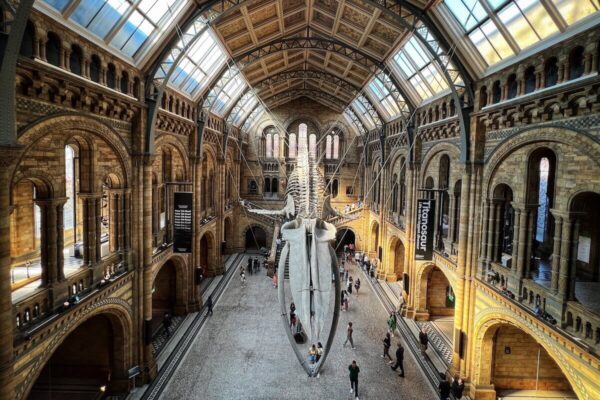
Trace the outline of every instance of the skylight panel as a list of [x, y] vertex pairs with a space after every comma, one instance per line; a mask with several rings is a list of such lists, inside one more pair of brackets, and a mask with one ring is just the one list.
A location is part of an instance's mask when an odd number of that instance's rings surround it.
[[599, 10], [599, 6], [596, 0], [551, 0], [551, 1], [568, 24], [572, 24], [598, 11]]
[[101, 38], [104, 38], [109, 31], [113, 28], [129, 8], [131, 4], [124, 0], [109, 0], [105, 1], [99, 0], [82, 0], [77, 6], [69, 18], [79, 24]]
[[464, 29], [466, 35], [489, 66], [512, 56], [516, 53], [529, 47], [559, 32], [559, 25], [565, 22], [569, 25], [598, 11], [600, 7], [596, 0], [448, 0], [444, 0], [445, 5]]
[[238, 113], [234, 116], [233, 121], [234, 125], [239, 125], [240, 122], [244, 120], [247, 116], [254, 108], [258, 102], [258, 99], [253, 93], [248, 99], [241, 107]]
[[362, 122], [369, 131], [375, 128], [375, 122], [368, 111], [358, 99], [356, 99], [352, 102], [352, 106], [356, 111], [356, 113], [359, 117]]
[[176, 0], [141, 0], [138, 6], [139, 10], [146, 15], [146, 17], [156, 25], [158, 25], [161, 19], [166, 15], [170, 14], [176, 6]]
[[241, 91], [245, 88], [246, 85], [239, 73], [232, 78], [218, 95], [213, 106], [212, 110], [221, 116], [223, 115], [223, 111], [225, 111], [231, 107], [237, 99]]
[[373, 103], [377, 107], [381, 114], [385, 115], [388, 120], [392, 119], [398, 116], [401, 112], [400, 108], [393, 96], [378, 77], [374, 77], [367, 87], [367, 92]]
[[70, 3], [71, 0], [43, 0], [44, 2], [59, 11], [62, 12], [66, 5]]

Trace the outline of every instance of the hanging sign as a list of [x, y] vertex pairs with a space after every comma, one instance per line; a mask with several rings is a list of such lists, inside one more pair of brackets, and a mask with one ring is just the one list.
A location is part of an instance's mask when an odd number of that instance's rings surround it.
[[192, 192], [174, 192], [174, 205], [173, 220], [174, 238], [173, 251], [176, 253], [192, 253], [193, 229], [193, 201]]
[[435, 200], [427, 199], [419, 199], [417, 202], [417, 207], [416, 234], [415, 238], [416, 242], [415, 256], [415, 260], [420, 261], [431, 260], [433, 251], [435, 204]]

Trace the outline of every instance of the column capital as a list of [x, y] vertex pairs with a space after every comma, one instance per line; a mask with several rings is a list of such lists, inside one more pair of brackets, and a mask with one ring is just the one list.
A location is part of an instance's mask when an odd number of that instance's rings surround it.
[[586, 213], [582, 212], [565, 211], [553, 209], [549, 209], [550, 213], [556, 218], [560, 218], [565, 221], [569, 221], [572, 222], [578, 219], [587, 215]]
[[78, 194], [77, 192], [77, 196], [82, 199], [98, 199], [102, 197], [102, 193], [100, 192], [96, 193], [92, 192], [86, 193], [79, 192]]
[[41, 206], [61, 206], [65, 204], [68, 200], [68, 198], [67, 197], [64, 197], [60, 198], [55, 198], [39, 199], [35, 199], [34, 201], [36, 205]]

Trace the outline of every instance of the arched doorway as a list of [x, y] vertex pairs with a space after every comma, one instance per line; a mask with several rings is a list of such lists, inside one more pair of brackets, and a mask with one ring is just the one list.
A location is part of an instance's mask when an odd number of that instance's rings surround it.
[[39, 400], [79, 399], [83, 400], [100, 399], [107, 395], [115, 395], [127, 393], [125, 342], [128, 335], [119, 319], [110, 314], [101, 314], [92, 317], [82, 323], [65, 338], [46, 363], [28, 395], [29, 400]]
[[547, 398], [577, 399], [570, 383], [564, 373], [550, 354], [529, 334], [516, 326], [506, 323], [498, 323], [488, 328], [483, 335], [478, 365], [479, 371], [479, 379], [478, 386], [485, 387], [491, 387], [491, 392], [488, 388], [481, 396], [477, 392], [477, 398], [489, 399], [504, 398], [502, 399], [521, 398], [526, 393], [533, 397], [532, 391], [536, 392], [534, 397]]
[[397, 237], [393, 237], [390, 244], [388, 260], [389, 260], [389, 272], [394, 274], [396, 277], [396, 279], [402, 279], [402, 276], [405, 271], [404, 266], [405, 248], [401, 240]]
[[213, 253], [214, 245], [213, 237], [209, 233], [205, 233], [202, 237], [200, 241], [200, 266], [206, 274], [207, 269], [209, 269], [211, 262], [211, 257]]
[[225, 243], [225, 251], [227, 251], [232, 245], [232, 235], [231, 237], [232, 231], [231, 222], [230, 218], [225, 218], [223, 228], [223, 239]]
[[452, 287], [449, 281], [441, 269], [434, 265], [429, 265], [420, 273], [419, 288], [419, 308], [423, 319], [429, 320], [435, 327], [438, 331], [444, 335], [449, 343], [453, 343], [453, 332], [455, 308], [455, 295]]
[[355, 234], [351, 229], [347, 228], [340, 228], [336, 233], [336, 252], [343, 252], [344, 246], [346, 245], [355, 244], [356, 239]]
[[267, 237], [266, 233], [264, 229], [258, 226], [251, 226], [246, 230], [245, 235], [245, 245], [246, 251], [259, 251], [262, 247], [266, 247], [267, 242], [266, 237]]
[[377, 255], [378, 248], [379, 242], [379, 224], [376, 222], [374, 222], [371, 229], [371, 242], [370, 251], [376, 254]]
[[152, 296], [152, 330], [153, 334], [159, 331], [165, 316], [165, 314], [174, 315], [176, 310], [177, 297], [176, 284], [176, 264], [171, 260], [167, 260], [160, 269], [154, 280]]

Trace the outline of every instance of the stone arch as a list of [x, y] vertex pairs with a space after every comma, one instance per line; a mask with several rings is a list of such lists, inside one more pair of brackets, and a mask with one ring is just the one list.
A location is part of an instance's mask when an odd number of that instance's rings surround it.
[[[155, 302], [167, 301], [172, 302], [172, 310], [177, 314], [181, 314], [185, 312], [188, 286], [187, 284], [187, 263], [183, 256], [177, 255], [173, 255], [154, 268], [153, 281], [153, 313], [155, 308]], [[166, 294], [164, 293], [159, 293], [159, 290], [169, 289], [168, 295], [173, 297], [168, 299], [160, 298], [155, 298], [154, 294]], [[162, 279], [166, 279], [169, 282], [158, 282]], [[153, 319], [161, 315], [153, 315]], [[167, 286], [172, 284], [172, 287]]]
[[200, 266], [205, 272], [205, 276], [207, 270], [211, 270], [215, 265], [215, 260], [217, 259], [216, 248], [216, 241], [214, 236], [212, 232], [205, 232], [200, 239]]
[[103, 316], [108, 317], [115, 332], [114, 336], [120, 351], [114, 361], [114, 365], [118, 366], [117, 379], [123, 382], [123, 386], [127, 389], [127, 370], [132, 366], [132, 349], [134, 337], [132, 315], [129, 304], [125, 300], [114, 298], [106, 298], [74, 314], [70, 314], [64, 322], [58, 326], [56, 333], [50, 339], [41, 355], [35, 358], [25, 380], [16, 390], [16, 399], [24, 398], [28, 394], [39, 377], [42, 370], [59, 347], [73, 332], [85, 322], [96, 316]]
[[18, 142], [24, 145], [25, 147], [19, 158], [13, 173], [13, 180], [19, 166], [27, 155], [29, 150], [34, 147], [39, 140], [48, 135], [49, 132], [73, 132], [73, 133], [62, 137], [66, 139], [64, 144], [79, 132], [85, 132], [93, 135], [104, 141], [115, 152], [124, 171], [124, 182], [126, 186], [131, 182], [131, 164], [129, 155], [128, 146], [123, 137], [111, 127], [105, 124], [97, 118], [73, 113], [61, 113], [46, 117], [41, 118], [36, 121], [25, 126], [19, 130], [18, 137]]
[[[257, 250], [264, 246], [265, 248], [268, 243], [268, 235], [269, 229], [260, 224], [255, 224], [255, 223], [247, 226], [244, 230], [242, 240], [244, 244], [244, 247], [246, 250], [251, 249], [255, 249]], [[264, 233], [264, 242], [262, 239], [257, 233], [261, 235]]]
[[[566, 357], [576, 357], [575, 353], [567, 356], [559, 348], [553, 338], [542, 332], [528, 319], [516, 314], [512, 311], [502, 307], [490, 307], [479, 313], [473, 331], [473, 352], [474, 356], [473, 375], [473, 386], [483, 388], [484, 396], [479, 396], [479, 389], [476, 398], [495, 399], [495, 389], [490, 389], [491, 375], [487, 368], [491, 368], [490, 359], [492, 348], [493, 335], [498, 327], [503, 325], [515, 327], [529, 336], [544, 349], [551, 359], [555, 362], [570, 384], [572, 389], [580, 399], [589, 400], [595, 399], [599, 392], [589, 393], [588, 386], [582, 380], [585, 375], [585, 371], [580, 371], [571, 364]], [[572, 351], [566, 349], [564, 351]]]
[[[416, 302], [415, 306], [418, 312], [426, 319], [433, 315], [453, 315], [449, 309], [452, 308], [447, 302], [445, 306], [441, 296], [446, 296], [443, 300], [447, 300], [449, 296], [448, 288], [453, 291], [456, 286], [456, 280], [452, 275], [448, 274], [444, 267], [440, 267], [433, 263], [424, 263], [416, 272], [415, 284], [417, 293], [415, 295]], [[443, 287], [444, 278], [447, 283], [447, 287]]]
[[389, 275], [394, 275], [396, 280], [400, 280], [405, 272], [407, 272], [407, 267], [405, 264], [405, 259], [406, 251], [404, 243], [400, 238], [396, 236], [392, 236], [389, 241], [388, 248], [388, 254], [387, 258], [388, 266], [387, 270]]
[[[450, 168], [450, 177], [456, 179], [449, 181], [449, 187], [453, 187], [456, 180], [460, 179], [460, 176], [455, 176], [452, 172], [458, 164], [460, 159], [460, 149], [455, 145], [448, 143], [440, 143], [433, 146], [423, 155], [423, 159], [421, 171], [421, 182], [425, 182], [426, 177], [430, 175], [437, 176], [439, 171], [429, 171], [430, 165], [436, 156], [444, 153], [448, 155], [451, 163]], [[435, 185], [439, 185], [438, 179], [434, 178], [435, 182]]]
[[377, 258], [377, 255], [380, 238], [379, 237], [379, 224], [377, 221], [373, 221], [370, 228], [369, 232], [370, 236], [369, 251], [375, 254], [375, 258]]
[[184, 179], [189, 176], [188, 168], [189, 162], [188, 154], [184, 146], [181, 141], [176, 138], [172, 135], [166, 134], [161, 134], [157, 139], [155, 144], [155, 148], [157, 149], [162, 146], [166, 145], [170, 146], [175, 149], [177, 153], [183, 162], [184, 175]]
[[335, 248], [336, 252], [343, 252], [344, 246], [351, 243], [356, 245], [357, 241], [357, 236], [353, 228], [346, 227], [338, 228], [336, 234], [336, 244]]
[[[308, 125], [308, 129], [309, 133], [316, 133], [319, 139], [323, 131], [322, 127], [318, 120], [312, 116], [305, 114], [301, 114], [299, 115], [295, 114], [284, 121], [282, 124], [283, 127], [286, 132], [290, 131], [290, 127], [295, 124], [304, 123]], [[310, 132], [312, 127], [315, 132]]]

